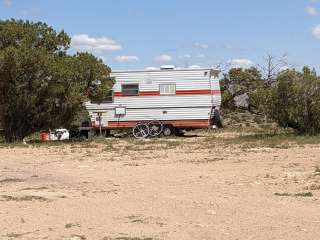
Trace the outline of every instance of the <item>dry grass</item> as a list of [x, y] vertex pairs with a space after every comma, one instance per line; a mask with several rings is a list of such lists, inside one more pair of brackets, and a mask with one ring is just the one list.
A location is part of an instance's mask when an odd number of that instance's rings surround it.
[[[63, 239], [82, 240], [86, 239], [115, 240], [208, 239], [213, 236], [219, 239], [247, 239], [248, 235], [263, 239], [269, 233], [270, 238], [293, 239], [319, 239], [318, 220], [320, 189], [319, 137], [294, 135], [291, 131], [275, 130], [239, 129], [235, 131], [228, 129], [189, 132], [186, 137], [155, 138], [140, 140], [130, 137], [98, 139], [76, 143], [72, 142], [31, 142], [23, 146], [18, 144], [4, 145], [0, 150], [3, 157], [0, 161], [2, 171], [0, 186], [3, 190], [0, 200], [0, 239], [26, 238], [23, 232], [34, 231], [33, 225], [39, 226], [39, 232], [31, 233], [29, 239]], [[297, 228], [297, 221], [303, 229], [308, 229], [307, 233]], [[286, 220], [279, 226], [279, 219]]]
[[[202, 144], [205, 143], [207, 148], [216, 144], [225, 145], [225, 146], [234, 145], [244, 148], [257, 148], [262, 147], [286, 149], [297, 145], [301, 146], [311, 144], [318, 144], [320, 141], [320, 136], [299, 135], [290, 130], [285, 130], [277, 128], [263, 128], [242, 127], [235, 129], [200, 130], [190, 133], [197, 139], [198, 137]], [[174, 149], [179, 147], [182, 145], [198, 145], [200, 141], [188, 141], [188, 134], [186, 137], [154, 138], [139, 140], [135, 139], [131, 136], [127, 136], [119, 138], [110, 138], [106, 139], [98, 137], [93, 139], [81, 142], [67, 141], [56, 141], [42, 142], [38, 140], [32, 140], [27, 143], [29, 144], [15, 143], [11, 144], [0, 142], [0, 147], [5, 148], [28, 147], [51, 147], [70, 146], [73, 150], [71, 151], [75, 154], [78, 148], [87, 149], [95, 149], [101, 144], [105, 145], [104, 151], [108, 152], [121, 150], [126, 151], [136, 151], [149, 150], [151, 151], [159, 148], [166, 149]], [[204, 140], [199, 138], [205, 138]]]

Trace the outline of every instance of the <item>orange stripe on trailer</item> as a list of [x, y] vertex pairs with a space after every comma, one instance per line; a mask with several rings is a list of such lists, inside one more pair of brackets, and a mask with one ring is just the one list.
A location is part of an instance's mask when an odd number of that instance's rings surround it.
[[209, 125], [209, 120], [176, 120], [175, 122], [174, 120], [172, 124], [176, 127], [208, 127]]
[[206, 95], [211, 94], [211, 90], [177, 90], [176, 93], [178, 95]]
[[211, 90], [211, 94], [214, 95], [220, 95], [222, 93], [221, 90]]
[[[209, 127], [210, 125], [210, 121], [206, 119], [204, 120], [174, 120], [160, 121], [164, 124], [171, 124], [176, 127], [185, 127], [198, 128], [202, 128]], [[138, 124], [139, 123], [145, 121], [123, 121], [119, 122], [111, 121], [108, 124], [108, 128], [132, 128]]]
[[108, 122], [108, 128], [132, 128], [138, 124], [138, 122], [136, 121], [131, 121], [115, 122], [110, 122], [112, 121]]
[[[221, 94], [221, 91], [219, 90], [177, 90], [175, 95], [217, 95]], [[140, 91], [138, 96], [160, 96], [160, 92], [158, 91]], [[114, 95], [116, 97], [127, 97], [123, 95], [122, 92], [115, 92]], [[128, 97], [130, 97], [129, 95]]]
[[160, 96], [160, 92], [158, 91], [141, 91], [140, 93], [139, 91], [139, 96]]

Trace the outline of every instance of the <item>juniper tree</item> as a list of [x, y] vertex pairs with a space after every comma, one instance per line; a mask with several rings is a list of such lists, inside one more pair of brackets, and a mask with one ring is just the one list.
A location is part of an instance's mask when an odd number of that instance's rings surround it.
[[[63, 31], [58, 32], [46, 24], [40, 22], [36, 23], [11, 19], [13, 20], [0, 21], [0, 121], [4, 129], [5, 139], [10, 142], [20, 140], [32, 133], [53, 128], [70, 126], [79, 111], [83, 109], [83, 102], [90, 97], [102, 102], [105, 93], [111, 88], [113, 81], [110, 77], [110, 69], [100, 60], [88, 53], [78, 53], [71, 56], [67, 52], [70, 46], [71, 38]], [[92, 82], [99, 80], [100, 86], [93, 86]]]

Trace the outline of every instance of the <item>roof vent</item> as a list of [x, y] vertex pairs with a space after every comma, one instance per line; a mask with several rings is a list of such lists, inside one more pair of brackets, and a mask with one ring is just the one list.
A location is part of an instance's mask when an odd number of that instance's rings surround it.
[[162, 70], [174, 70], [175, 68], [175, 66], [173, 65], [163, 65], [159, 68]]

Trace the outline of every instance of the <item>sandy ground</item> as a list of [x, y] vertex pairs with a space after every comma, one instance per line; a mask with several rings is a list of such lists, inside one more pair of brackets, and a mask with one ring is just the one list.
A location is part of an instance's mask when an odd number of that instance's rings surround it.
[[237, 145], [223, 145], [211, 143], [205, 136], [198, 137], [145, 141], [108, 139], [103, 143], [87, 143], [50, 146], [0, 147], [0, 239], [36, 239], [109, 240], [202, 239], [289, 239], [299, 239], [320, 240], [320, 171], [315, 168], [320, 165], [320, 145], [295, 146], [288, 148], [244, 148]]

